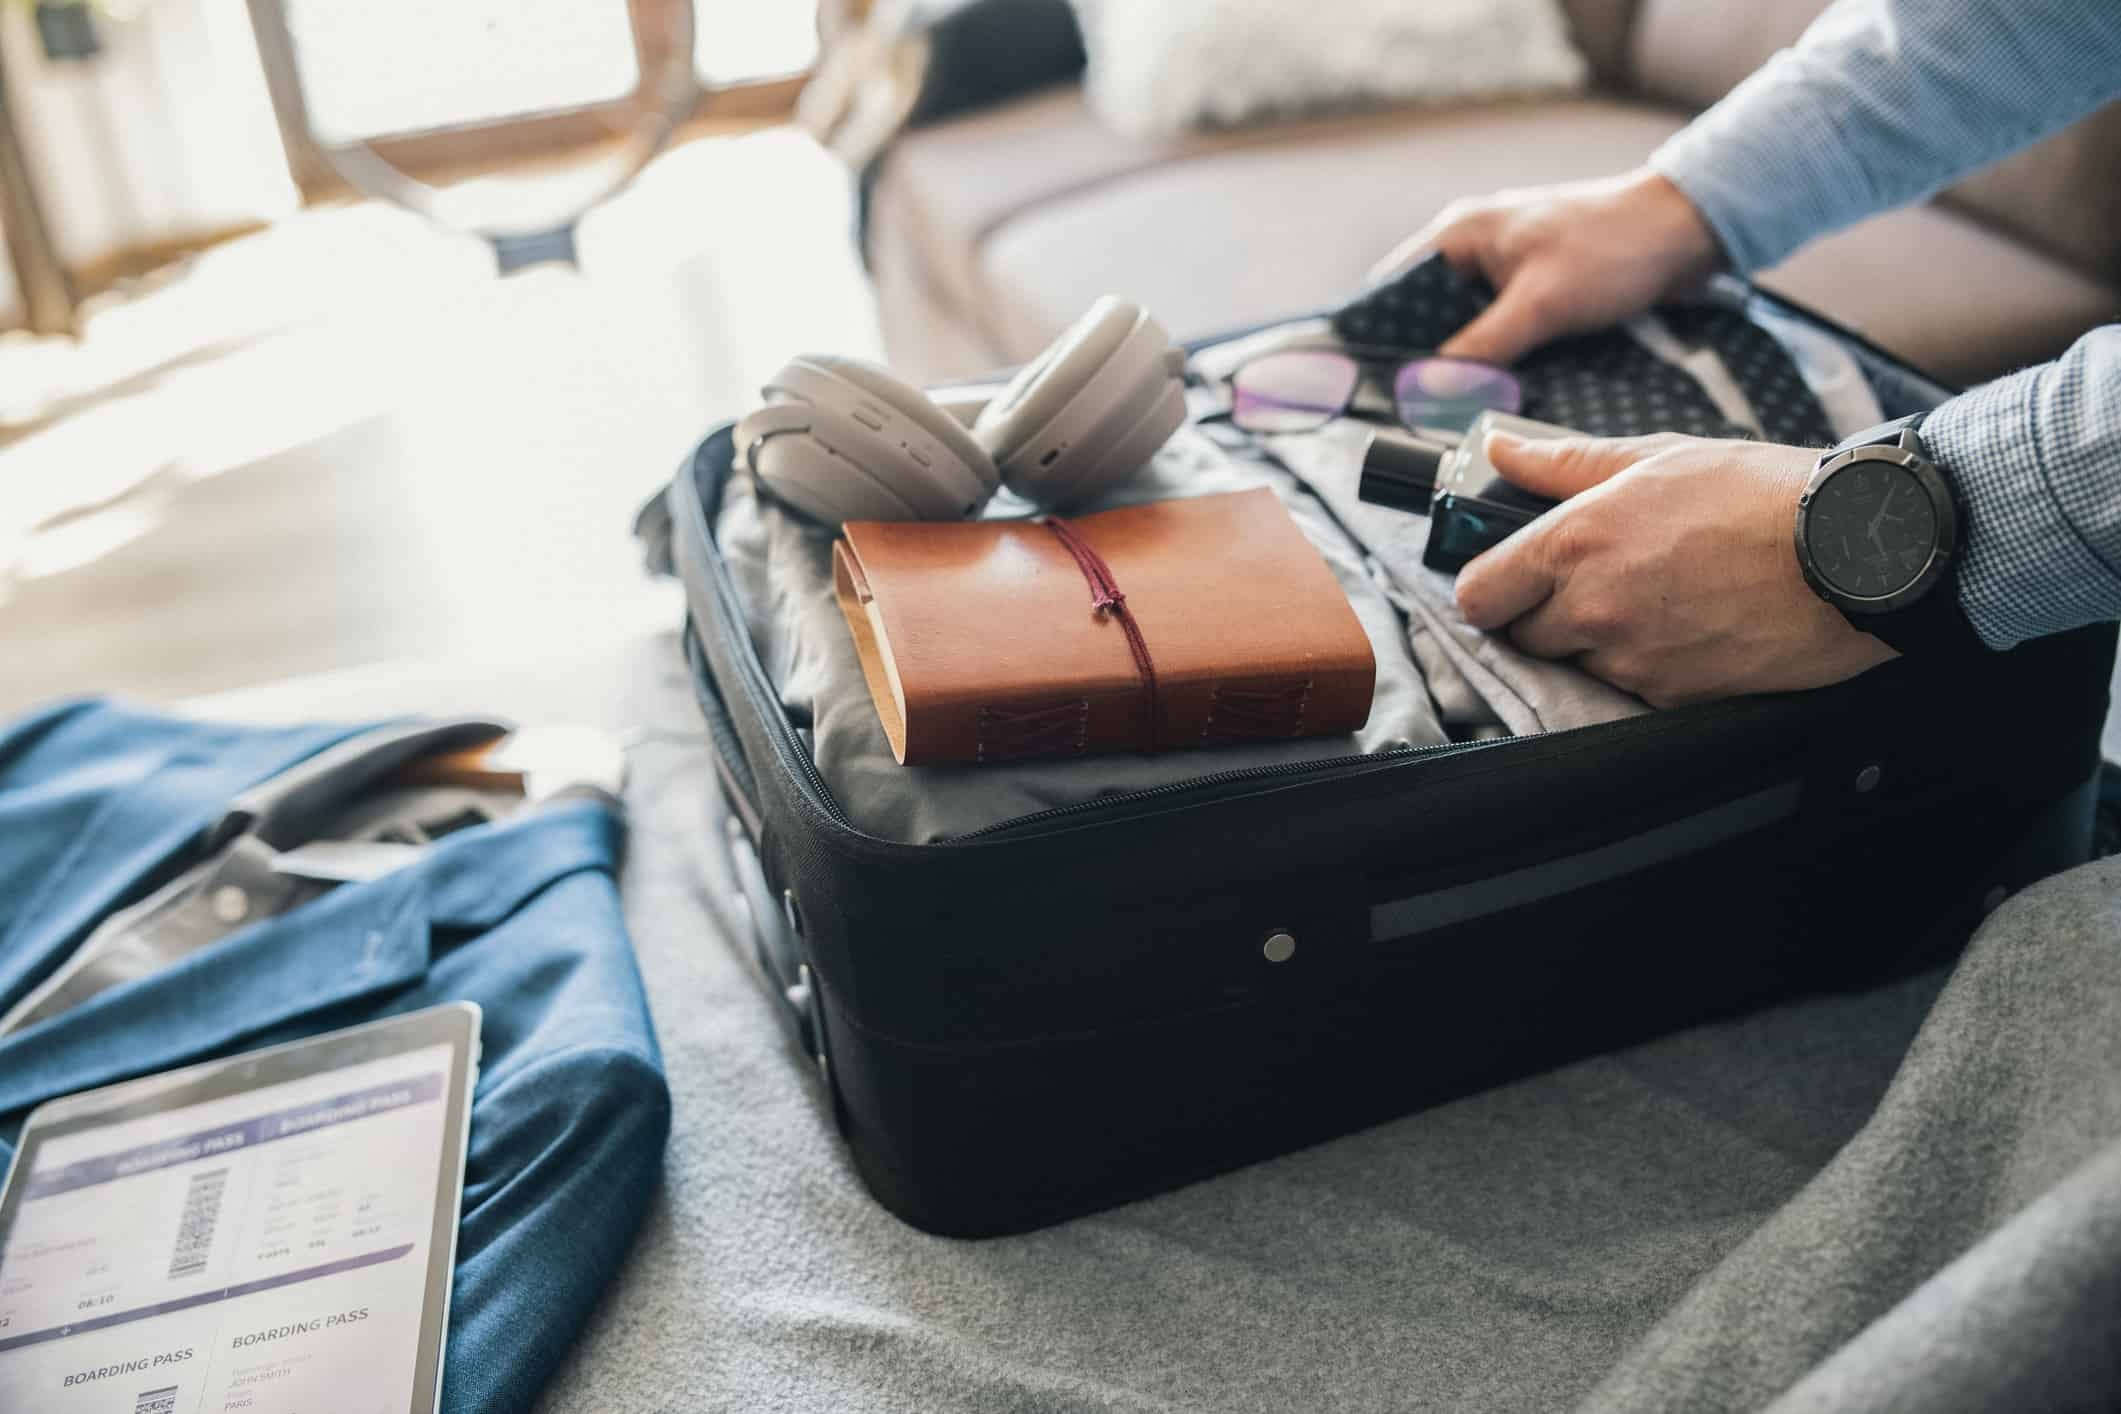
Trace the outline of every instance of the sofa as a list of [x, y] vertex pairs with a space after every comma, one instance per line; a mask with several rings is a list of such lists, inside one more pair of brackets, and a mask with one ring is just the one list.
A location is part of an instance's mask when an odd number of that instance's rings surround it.
[[[1826, 0], [1564, 0], [1573, 32], [1596, 77], [1582, 95], [1470, 105], [1403, 107], [1297, 119], [1162, 141], [1126, 140], [1099, 123], [1073, 78], [993, 101], [995, 68], [976, 47], [911, 67], [931, 90], [972, 74], [981, 104], [926, 123], [917, 115], [949, 107], [932, 92], [908, 100], [914, 121], [882, 147], [869, 172], [866, 238], [889, 354], [903, 373], [933, 383], [1027, 360], [1097, 296], [1110, 290], [1144, 301], [1181, 337], [1209, 334], [1339, 302], [1359, 286], [1370, 264], [1450, 200], [1509, 187], [1613, 173], [1630, 167], [1807, 26]], [[2121, 316], [2121, 104], [1910, 207], [1823, 238], [1760, 278], [1761, 284], [1835, 317], [1948, 383], [1970, 384], [2057, 354], [2085, 329]], [[1055, 50], [1045, 67], [1018, 47], [1007, 55], [1017, 70], [1052, 77], [1081, 62], [1075, 39], [1042, 22], [1024, 31]]]

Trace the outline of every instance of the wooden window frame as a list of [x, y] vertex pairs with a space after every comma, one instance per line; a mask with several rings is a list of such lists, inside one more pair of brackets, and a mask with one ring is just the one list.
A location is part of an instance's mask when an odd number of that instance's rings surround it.
[[[655, 100], [644, 90], [667, 68], [669, 53], [653, 43], [652, 10], [668, 0], [629, 0], [642, 87], [621, 99], [567, 110], [384, 137], [362, 144], [385, 164], [418, 181], [432, 183], [505, 164], [545, 161], [580, 155], [623, 138]], [[315, 136], [283, 0], [248, 0], [250, 15], [289, 169], [306, 202], [348, 196], [349, 186]], [[704, 133], [739, 130], [788, 120], [811, 71], [724, 86], [701, 85], [687, 112], [677, 115], [673, 142]], [[824, 0], [820, 12], [847, 6]]]

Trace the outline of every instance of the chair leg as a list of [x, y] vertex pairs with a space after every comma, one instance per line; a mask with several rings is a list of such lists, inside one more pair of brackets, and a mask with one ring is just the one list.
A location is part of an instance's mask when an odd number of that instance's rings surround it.
[[61, 263], [21, 145], [8, 94], [3, 55], [0, 55], [0, 228], [3, 232], [30, 331], [45, 334], [78, 333], [79, 302], [71, 280]]

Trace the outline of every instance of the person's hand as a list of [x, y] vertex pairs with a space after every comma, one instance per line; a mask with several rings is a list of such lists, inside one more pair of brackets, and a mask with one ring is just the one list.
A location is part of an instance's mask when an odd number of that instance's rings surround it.
[[1801, 448], [1667, 435], [1628, 439], [1566, 438], [1533, 441], [1493, 432], [1484, 445], [1495, 467], [1521, 488], [1564, 502], [1469, 563], [1457, 578], [1458, 607], [1475, 627], [1507, 631], [1519, 647], [1542, 658], [1574, 658], [1594, 674], [1659, 706], [1751, 693], [1817, 687], [1855, 676], [1895, 655], [1882, 641], [1857, 630], [1803, 582], [1794, 547], [1795, 506], [1818, 454]]
[[1486, 199], [1454, 202], [1371, 271], [1373, 283], [1397, 275], [1435, 251], [1462, 273], [1483, 275], [1498, 292], [1493, 304], [1440, 347], [1443, 354], [1505, 364], [1553, 338], [1621, 323], [1647, 310], [1661, 298], [1698, 283], [1724, 263], [1720, 243], [1689, 199], [1664, 177], [1645, 171], [1618, 178], [1504, 192]]

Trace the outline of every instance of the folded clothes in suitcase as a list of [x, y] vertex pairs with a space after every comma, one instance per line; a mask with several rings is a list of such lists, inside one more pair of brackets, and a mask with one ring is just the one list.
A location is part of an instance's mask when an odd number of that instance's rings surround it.
[[[1892, 663], [1835, 688], [1651, 712], [1589, 680], [1555, 712], [1522, 686], [1572, 668], [1503, 661], [1446, 619], [1448, 592], [1412, 573], [1424, 521], [1355, 503], [1335, 432], [1260, 442], [1223, 427], [1184, 433], [1149, 482], [1251, 462], [1281, 479], [1306, 534], [1339, 525], [1360, 547], [1334, 566], [1374, 641], [1395, 608], [1417, 683], [1377, 717], [1362, 736], [1240, 751], [1011, 766], [1013, 784], [874, 764], [856, 712], [792, 711], [776, 670], [830, 685], [838, 644], [790, 642], [792, 606], [760, 602], [762, 556], [829, 564], [829, 541], [774, 540], [736, 476], [727, 427], [706, 438], [641, 524], [653, 560], [683, 576], [689, 613], [684, 641], [734, 821], [725, 840], [746, 883], [758, 964], [823, 1082], [858, 1169], [879, 1200], [916, 1227], [966, 1237], [1024, 1230], [1182, 1183], [1578, 1057], [1799, 991], [1867, 982], [1955, 949], [1996, 898], [2085, 857], [2114, 635], [2089, 628], [1998, 655]], [[1708, 309], [1670, 312], [1653, 338], [1612, 334], [1555, 345], [1519, 369], [1553, 419], [1604, 433], [1749, 426], [1781, 441], [1828, 441], [1821, 364], [1860, 370], [1859, 395], [1890, 417], [1935, 403], [1948, 391], [1814, 315], [1733, 285]], [[1432, 266], [1334, 316], [1340, 335], [1370, 343], [1433, 347], [1482, 297]], [[1717, 349], [1728, 387], [1670, 382], [1688, 347]], [[1228, 345], [1196, 350], [1197, 367], [1228, 366]], [[1470, 716], [1451, 704], [1470, 689], [1486, 698]], [[1680, 349], [1639, 357], [1678, 329]]]

